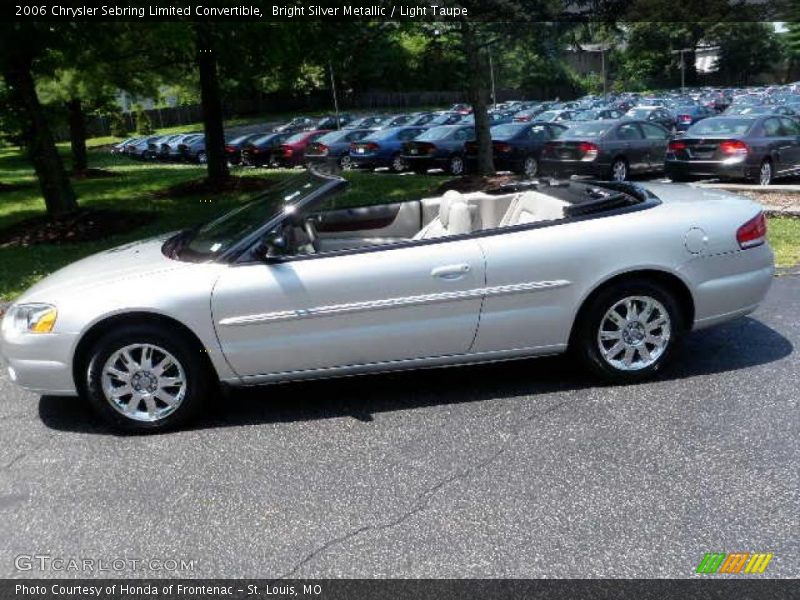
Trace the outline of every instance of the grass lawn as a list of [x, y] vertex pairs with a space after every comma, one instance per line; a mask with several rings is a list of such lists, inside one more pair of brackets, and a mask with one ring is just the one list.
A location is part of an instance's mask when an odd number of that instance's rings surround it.
[[[253, 192], [231, 192], [212, 196], [198, 195], [173, 198], [157, 198], [153, 193], [171, 186], [204, 177], [205, 169], [199, 166], [178, 164], [144, 163], [90, 149], [90, 166], [114, 172], [118, 176], [73, 181], [81, 207], [153, 212], [158, 216], [154, 221], [133, 231], [94, 242], [65, 244], [42, 244], [26, 247], [0, 248], [0, 301], [11, 300], [39, 279], [65, 265], [85, 256], [113, 246], [165, 232], [182, 229], [208, 220], [253, 196]], [[352, 186], [335, 200], [335, 205], [340, 207], [405, 200], [429, 195], [444, 181], [443, 177], [354, 172], [345, 174]], [[41, 215], [45, 209], [34, 175], [27, 163], [13, 149], [0, 150], [0, 183], [24, 186], [18, 189], [0, 192], [0, 230], [22, 220]], [[233, 173], [246, 177], [284, 178], [293, 174], [289, 170], [237, 169]]]
[[[95, 252], [134, 240], [170, 231], [182, 229], [208, 220], [253, 196], [253, 192], [230, 192], [211, 196], [195, 195], [167, 198], [156, 197], [154, 193], [171, 186], [204, 177], [205, 168], [192, 165], [137, 162], [97, 150], [90, 150], [90, 166], [113, 171], [115, 177], [73, 181], [81, 207], [151, 212], [157, 216], [152, 222], [128, 233], [112, 236], [99, 241], [67, 244], [43, 244], [21, 248], [0, 248], [0, 300], [11, 300], [36, 281], [64, 265]], [[430, 195], [445, 179], [438, 176], [399, 175], [352, 172], [345, 175], [351, 183], [351, 188], [336, 199], [334, 206], [341, 207], [406, 200]], [[21, 187], [0, 193], [0, 230], [20, 221], [43, 214], [44, 206], [32, 171], [27, 162], [14, 149], [0, 149], [0, 183]], [[769, 234], [779, 266], [793, 266], [800, 263], [800, 219], [772, 218], [769, 224]], [[285, 170], [240, 169], [235, 172], [244, 177], [285, 178], [293, 173]]]

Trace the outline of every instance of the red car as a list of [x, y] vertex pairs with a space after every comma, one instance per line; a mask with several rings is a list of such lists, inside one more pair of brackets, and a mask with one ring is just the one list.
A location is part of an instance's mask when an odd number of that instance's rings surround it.
[[309, 131], [302, 131], [293, 135], [280, 145], [276, 154], [276, 161], [279, 166], [290, 168], [303, 164], [304, 160], [305, 150], [308, 145], [333, 130], [327, 129], [318, 129]]

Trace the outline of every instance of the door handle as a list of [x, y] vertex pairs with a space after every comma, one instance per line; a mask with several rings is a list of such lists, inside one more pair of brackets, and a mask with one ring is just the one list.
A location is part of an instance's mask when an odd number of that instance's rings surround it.
[[431, 271], [431, 276], [442, 279], [456, 279], [468, 273], [471, 269], [470, 264], [458, 264], [456, 265], [448, 265], [435, 268]]

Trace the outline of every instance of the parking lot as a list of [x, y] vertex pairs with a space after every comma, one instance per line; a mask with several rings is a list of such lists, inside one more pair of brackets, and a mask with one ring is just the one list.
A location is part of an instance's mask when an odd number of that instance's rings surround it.
[[[77, 399], [37, 397], [0, 380], [0, 577], [81, 576], [87, 573], [16, 570], [14, 557], [39, 553], [57, 557], [194, 559], [194, 568], [180, 576], [281, 577], [690, 577], [706, 552], [774, 552], [766, 576], [796, 578], [799, 557], [798, 491], [800, 362], [794, 349], [800, 341], [800, 276], [777, 278], [765, 304], [752, 316], [689, 338], [674, 365], [655, 382], [629, 387], [602, 387], [564, 358], [259, 388], [224, 399], [194, 430], [146, 437], [113, 436]], [[125, 571], [102, 574], [142, 577], [158, 573]]]

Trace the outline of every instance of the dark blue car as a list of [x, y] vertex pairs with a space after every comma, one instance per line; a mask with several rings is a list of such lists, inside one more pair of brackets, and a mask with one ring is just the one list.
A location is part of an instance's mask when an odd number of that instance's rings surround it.
[[[536, 177], [539, 172], [539, 164], [542, 149], [546, 142], [555, 138], [567, 129], [563, 124], [549, 122], [536, 122], [532, 123], [510, 123], [492, 127], [491, 134], [494, 163], [497, 170], [510, 170], [524, 175], [528, 177]], [[477, 160], [477, 147], [475, 142], [467, 142], [466, 147], [467, 164], [471, 166]]]
[[402, 159], [406, 162], [409, 168], [418, 173], [424, 173], [431, 168], [442, 168], [449, 173], [457, 176], [463, 174], [465, 170], [464, 151], [466, 142], [475, 138], [474, 126], [450, 125], [431, 128], [403, 145]]
[[351, 144], [358, 141], [375, 132], [375, 129], [365, 128], [367, 129], [345, 129], [331, 132], [308, 144], [305, 151], [305, 158], [308, 164], [319, 163], [336, 163], [342, 170], [351, 168], [350, 150]]
[[673, 111], [676, 116], [675, 121], [675, 128], [679, 131], [686, 131], [695, 123], [705, 118], [716, 116], [716, 111], [705, 106], [697, 105], [676, 106]]
[[349, 150], [350, 161], [353, 168], [375, 169], [381, 167], [388, 167], [395, 172], [405, 171], [406, 165], [401, 155], [403, 142], [409, 142], [427, 129], [423, 127], [394, 127], [396, 128], [382, 129], [377, 131], [359, 141], [352, 143]]

